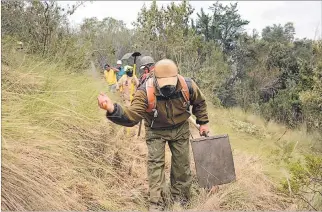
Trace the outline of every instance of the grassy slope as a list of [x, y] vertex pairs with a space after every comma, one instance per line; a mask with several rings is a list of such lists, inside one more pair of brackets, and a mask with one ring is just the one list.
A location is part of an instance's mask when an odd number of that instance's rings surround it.
[[[118, 210], [133, 209], [144, 210], [147, 202], [146, 159], [146, 150], [144, 139], [135, 137], [135, 129], [131, 131], [130, 135], [126, 135], [123, 128], [112, 124], [104, 118], [104, 112], [98, 109], [96, 97], [99, 92], [106, 90], [104, 81], [85, 74], [69, 73], [57, 64], [36, 59], [27, 58], [14, 61], [2, 67], [2, 210], [69, 210], [73, 209], [86, 210]], [[192, 201], [192, 209], [255, 209], [278, 210], [295, 207], [291, 200], [278, 193], [275, 186], [279, 179], [284, 176], [279, 172], [283, 164], [275, 161], [281, 161], [281, 151], [289, 152], [286, 144], [298, 143], [295, 149], [314, 138], [299, 132], [290, 130], [280, 139], [286, 128], [272, 123], [267, 124], [256, 116], [246, 114], [238, 110], [215, 109], [210, 105], [211, 126], [216, 133], [228, 133], [234, 150], [237, 178], [237, 182], [222, 186], [218, 193], [211, 195], [194, 185], [194, 197]], [[166, 168], [169, 173], [170, 153], [167, 152]], [[274, 142], [279, 139], [278, 145]], [[297, 151], [291, 151], [293, 155]], [[15, 58], [20, 56], [15, 54]]]
[[[104, 90], [104, 82], [98, 82], [83, 74], [67, 74], [63, 68], [49, 62], [26, 59], [22, 65], [2, 66], [2, 197], [2, 209], [12, 210], [17, 209], [36, 210], [67, 209], [108, 209], [112, 210], [133, 207], [134, 201], [140, 201], [141, 197], [129, 192], [141, 182], [132, 182], [133, 178], [124, 177], [124, 170], [133, 168], [132, 161], [140, 162], [138, 151], [133, 145], [125, 145], [121, 142], [123, 138], [123, 132], [120, 127], [109, 125], [104, 118], [104, 112], [98, 109], [96, 97], [99, 91]], [[126, 156], [123, 162], [119, 155]], [[132, 172], [139, 172], [139, 167]], [[121, 167], [121, 163], [127, 164]]]

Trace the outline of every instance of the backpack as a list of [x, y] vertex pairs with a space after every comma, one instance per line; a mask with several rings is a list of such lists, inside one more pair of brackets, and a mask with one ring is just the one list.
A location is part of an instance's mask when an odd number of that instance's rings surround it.
[[[156, 111], [156, 98], [155, 93], [154, 78], [151, 77], [147, 79], [146, 84], [146, 88], [148, 104], [148, 109], [147, 107], [146, 112], [151, 112]], [[190, 96], [192, 92], [192, 88], [190, 83], [189, 82], [190, 86], [188, 86], [188, 85], [185, 78], [182, 76], [178, 74], [178, 79], [182, 87], [181, 92], [184, 98], [186, 104], [188, 109], [190, 105]]]

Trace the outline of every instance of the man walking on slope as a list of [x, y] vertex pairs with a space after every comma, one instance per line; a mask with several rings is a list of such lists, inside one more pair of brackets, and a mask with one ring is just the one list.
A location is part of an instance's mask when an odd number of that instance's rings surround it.
[[200, 135], [207, 135], [209, 131], [207, 125], [208, 121], [207, 106], [204, 96], [195, 83], [190, 78], [185, 78], [178, 74], [178, 69], [175, 63], [167, 58], [156, 63], [153, 76], [148, 79], [144, 84], [139, 87], [129, 107], [123, 107], [116, 103], [113, 103], [106, 95], [101, 93], [98, 97], [98, 103], [101, 108], [107, 110], [106, 117], [113, 122], [120, 125], [131, 127], [135, 125], [143, 119], [145, 120], [146, 134], [146, 141], [148, 148], [148, 170], [150, 210], [163, 210], [165, 205], [163, 197], [164, 197], [165, 177], [164, 169], [165, 165], [165, 145], [167, 141], [172, 154], [170, 179], [171, 185], [171, 193], [174, 201], [182, 204], [186, 204], [190, 197], [190, 189], [192, 181], [190, 168], [189, 143], [189, 125], [188, 118], [190, 117], [189, 106], [192, 105], [192, 112], [197, 118], [197, 124], [200, 124]]

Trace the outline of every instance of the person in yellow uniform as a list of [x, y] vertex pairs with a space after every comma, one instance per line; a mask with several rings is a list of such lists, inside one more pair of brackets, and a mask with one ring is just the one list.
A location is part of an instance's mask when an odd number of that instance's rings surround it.
[[116, 70], [111, 68], [109, 64], [105, 64], [104, 67], [104, 76], [108, 85], [109, 89], [109, 91], [113, 92], [114, 93], [116, 89], [117, 79], [117, 72]]
[[121, 96], [125, 105], [126, 106], [130, 106], [131, 102], [130, 101], [131, 89], [131, 85], [133, 82], [135, 89], [136, 89], [139, 83], [139, 82], [136, 76], [133, 76], [133, 67], [131, 66], [125, 66], [125, 72], [126, 74], [121, 77], [117, 83], [116, 88], [118, 90], [121, 92]]

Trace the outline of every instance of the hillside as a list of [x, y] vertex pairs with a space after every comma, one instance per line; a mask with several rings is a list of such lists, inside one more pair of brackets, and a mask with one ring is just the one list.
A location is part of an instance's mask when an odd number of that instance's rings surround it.
[[[80, 23], [75, 25], [70, 21], [75, 12], [97, 2], [77, 1], [64, 6], [58, 1], [1, 1], [1, 61], [2, 77], [1, 81], [2, 121], [1, 147], [2, 157], [2, 210], [143, 210], [147, 208], [148, 186], [146, 168], [147, 151], [143, 132], [142, 137], [136, 137], [137, 125], [129, 131], [106, 120], [104, 112], [98, 108], [96, 96], [102, 91], [107, 92], [106, 82], [102, 78], [101, 69], [107, 64], [114, 68], [118, 60], [122, 60], [123, 65], [133, 65], [134, 58], [123, 58], [129, 53], [138, 51], [143, 56], [151, 56], [155, 62], [165, 58], [173, 60], [177, 65], [181, 75], [192, 78], [207, 97], [211, 131], [217, 134], [229, 134], [234, 157], [237, 178], [236, 182], [221, 186], [218, 192], [211, 193], [199, 188], [194, 172], [193, 197], [189, 208], [196, 210], [322, 210], [322, 38], [307, 39], [298, 37], [299, 23], [294, 20], [277, 21], [266, 26], [264, 22], [250, 32], [253, 25], [240, 11], [239, 2], [204, 2], [200, 8], [195, 7], [187, 0], [167, 2], [167, 7], [160, 6], [159, 2], [153, 1], [146, 5], [141, 2], [134, 2], [139, 7], [130, 9], [137, 14], [130, 28], [126, 23], [123, 15], [119, 21], [108, 12], [100, 19], [96, 13], [92, 18], [80, 13]], [[272, 12], [287, 14], [285, 8], [273, 6]], [[166, 169], [169, 176], [170, 152], [167, 148]], [[141, 67], [144, 62], [143, 57], [137, 59], [137, 67]], [[113, 100], [120, 101], [118, 95], [109, 94]], [[182, 210], [178, 205], [168, 210]]]
[[[147, 198], [146, 156], [147, 152], [143, 135], [140, 139], [136, 136], [137, 126], [133, 128], [127, 137], [124, 128], [115, 125], [105, 119], [103, 111], [98, 108], [96, 97], [100, 91], [106, 91], [105, 82], [90, 70], [77, 73], [65, 69], [63, 65], [19, 52], [12, 52], [2, 56], [2, 97], [2, 210], [146, 210]], [[217, 193], [211, 194], [198, 187], [195, 179], [193, 190], [194, 194], [190, 209], [217, 210], [292, 210], [301, 209], [301, 205], [280, 191], [280, 181], [287, 177], [287, 172], [282, 159], [290, 154], [300, 155], [300, 149], [304, 150], [316, 140], [316, 135], [309, 135], [301, 131], [289, 130], [284, 126], [271, 122], [267, 122], [254, 115], [247, 114], [238, 109], [226, 109], [209, 106], [212, 130], [217, 134], [229, 133], [234, 155], [237, 178], [236, 182], [221, 186]], [[170, 153], [167, 148], [166, 157], [166, 168], [169, 175]], [[118, 100], [117, 96], [112, 96], [114, 100]], [[293, 147], [290, 151], [289, 146]]]

